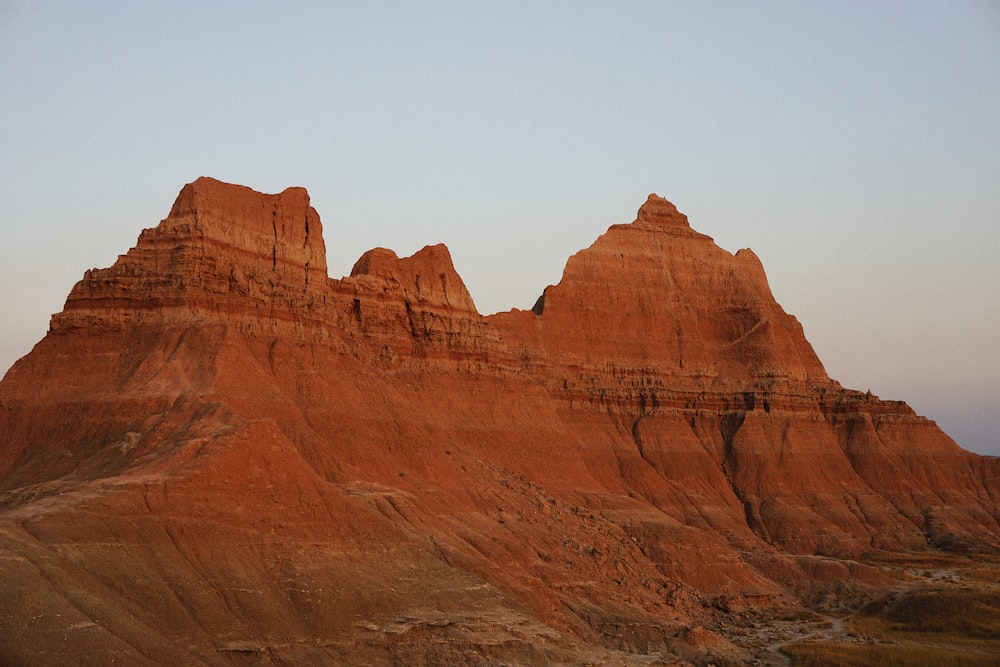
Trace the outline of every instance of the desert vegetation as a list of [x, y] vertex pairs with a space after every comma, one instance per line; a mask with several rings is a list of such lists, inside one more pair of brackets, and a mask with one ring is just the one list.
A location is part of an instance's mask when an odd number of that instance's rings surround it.
[[929, 566], [916, 568], [909, 574], [915, 583], [911, 588], [891, 593], [866, 605], [845, 620], [845, 637], [822, 641], [788, 643], [781, 648], [793, 667], [817, 667], [821, 666], [868, 667], [888, 666], [899, 667], [980, 667], [1000, 665], [1000, 566], [995, 557], [982, 556], [974, 560], [943, 557], [936, 562], [910, 564]]

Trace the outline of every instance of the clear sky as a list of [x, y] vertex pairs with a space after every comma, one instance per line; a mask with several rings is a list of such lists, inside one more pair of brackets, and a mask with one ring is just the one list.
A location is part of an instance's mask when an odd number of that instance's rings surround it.
[[86, 268], [109, 266], [167, 213], [180, 187], [203, 174], [273, 193], [293, 184], [307, 187], [324, 223], [331, 277], [344, 276], [364, 250], [383, 245], [404, 256], [429, 243], [445, 242], [482, 313], [531, 306], [546, 284], [558, 282], [568, 255], [587, 246], [611, 224], [628, 222], [651, 191], [667, 197], [727, 251], [749, 246], [762, 258], [777, 300], [800, 321], [831, 376], [846, 386], [909, 402], [970, 450], [1000, 455], [1000, 9], [997, 0], [784, 2], [63, 2], [0, 0], [0, 373], [29, 351]]

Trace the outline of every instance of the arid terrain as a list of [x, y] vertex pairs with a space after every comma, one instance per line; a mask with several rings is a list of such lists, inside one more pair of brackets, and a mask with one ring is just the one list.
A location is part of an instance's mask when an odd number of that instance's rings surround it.
[[618, 224], [568, 260], [559, 284], [546, 287], [532, 309], [481, 315], [442, 244], [403, 258], [382, 247], [363, 254], [348, 277], [328, 277], [323, 224], [301, 187], [270, 195], [203, 177], [183, 188], [169, 214], [111, 267], [86, 271], [36, 347], [9, 370], [0, 388], [0, 664], [700, 665], [1000, 665], [1000, 461], [964, 451], [933, 423], [904, 404], [844, 387], [829, 377], [796, 320], [775, 302], [759, 259], [748, 249], [731, 254], [694, 229], [672, 203], [651, 194], [630, 224]]
[[800, 636], [789, 641], [786, 636], [779, 649], [790, 661], [790, 665], [870, 665], [983, 666], [1000, 664], [1000, 563], [995, 555], [966, 557], [936, 553], [921, 557], [885, 557], [875, 563], [899, 579], [901, 583], [845, 616], [840, 614], [820, 619], [817, 625], [803, 624], [791, 629]]

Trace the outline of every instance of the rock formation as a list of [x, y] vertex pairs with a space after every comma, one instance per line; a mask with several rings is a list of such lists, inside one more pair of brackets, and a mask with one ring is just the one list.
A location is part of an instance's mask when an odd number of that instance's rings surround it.
[[426, 664], [654, 662], [738, 649], [708, 628], [739, 622], [740, 614], [799, 609], [825, 591], [858, 592], [887, 585], [888, 575], [855, 559], [884, 552], [1000, 549], [1000, 463], [965, 451], [908, 406], [844, 388], [829, 378], [797, 322], [773, 300], [761, 263], [749, 249], [732, 255], [692, 228], [672, 204], [651, 194], [632, 224], [617, 225], [568, 261], [560, 284], [546, 288], [533, 309], [481, 316], [441, 244], [402, 259], [386, 248], [366, 252], [347, 278], [328, 279], [321, 222], [302, 188], [270, 196], [203, 177], [182, 190], [169, 215], [109, 269], [87, 271], [37, 347], [10, 369], [0, 386], [0, 663], [229, 664], [235, 662]]

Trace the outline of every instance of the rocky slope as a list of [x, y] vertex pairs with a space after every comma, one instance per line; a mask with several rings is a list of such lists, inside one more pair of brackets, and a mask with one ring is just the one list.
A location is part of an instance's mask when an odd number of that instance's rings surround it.
[[787, 613], [825, 598], [843, 600], [892, 583], [885, 573], [855, 560], [880, 551], [996, 549], [1000, 544], [1000, 464], [964, 451], [909, 407], [843, 388], [828, 377], [797, 322], [773, 300], [761, 264], [749, 249], [731, 255], [694, 230], [671, 203], [651, 195], [631, 224], [617, 225], [569, 260], [560, 284], [548, 287], [533, 309], [482, 317], [440, 244], [403, 259], [382, 248], [365, 253], [347, 278], [327, 278], [321, 221], [301, 188], [270, 195], [204, 178], [184, 187], [169, 215], [111, 268], [86, 272], [40, 344], [7, 373], [0, 392], [0, 662], [46, 664], [293, 662], [370, 664], [611, 663], [671, 664], [712, 654], [748, 657], [711, 630], [741, 622], [748, 613]]

